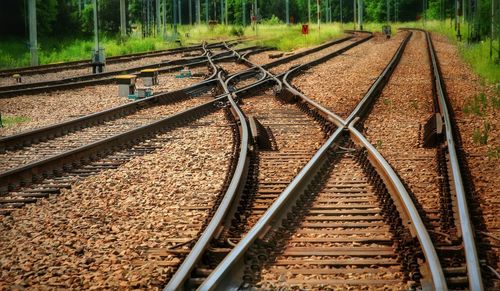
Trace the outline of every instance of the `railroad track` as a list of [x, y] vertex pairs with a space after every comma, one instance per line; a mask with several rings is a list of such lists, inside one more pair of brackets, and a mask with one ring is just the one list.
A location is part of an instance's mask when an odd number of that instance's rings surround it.
[[[338, 128], [294, 179], [271, 205], [264, 205], [260, 211], [265, 211], [245, 236], [226, 240], [231, 246], [217, 255], [218, 248], [212, 245], [203, 255], [205, 266], [200, 267], [191, 260], [189, 266], [182, 266], [178, 272], [168, 284], [166, 290], [198, 288], [202, 290], [237, 288], [333, 288], [391, 286], [444, 290], [455, 285], [456, 268], [447, 266], [443, 271], [441, 264], [444, 259], [440, 257], [415, 204], [403, 183], [388, 163], [354, 126], [360, 118], [366, 118], [376, 97], [380, 94], [395, 68], [411, 36], [410, 32], [384, 71], [346, 120], [341, 119], [305, 96], [287, 83], [289, 75], [300, 70], [300, 66], [285, 75], [285, 99], [298, 101], [311, 107], [317, 105], [314, 112], [327, 122], [334, 120]], [[472, 290], [483, 289], [479, 266], [474, 264], [476, 251], [473, 238], [464, 235], [462, 243], [469, 254], [465, 255], [468, 267], [467, 283]], [[445, 123], [450, 122], [437, 64], [430, 40], [429, 47], [438, 91], [440, 107]], [[461, 201], [458, 206], [462, 227], [470, 226], [467, 208], [466, 201]], [[454, 142], [452, 128], [448, 127], [446, 131], [450, 161], [453, 160]], [[460, 179], [454, 181], [459, 193], [462, 186]], [[456, 168], [453, 177], [460, 177], [460, 170]], [[350, 131], [350, 137], [343, 134], [344, 127]], [[457, 200], [462, 195], [457, 192]], [[239, 211], [246, 212], [240, 207]]]
[[[104, 84], [108, 84], [115, 81], [114, 76], [122, 74], [134, 74], [139, 73], [142, 69], [154, 68], [158, 69], [159, 75], [178, 71], [187, 66], [191, 68], [207, 65], [208, 63], [204, 54], [197, 57], [179, 58], [181, 59], [141, 66], [96, 74], [85, 75], [55, 80], [5, 86], [0, 87], [0, 98], [8, 98], [22, 94], [31, 94], [56, 90], [78, 88], [94, 85]], [[221, 60], [232, 58], [231, 53], [226, 51], [218, 54], [213, 58]], [[243, 52], [250, 51], [257, 47], [249, 47], [238, 50]]]
[[[254, 68], [225, 79], [221, 71], [216, 71], [220, 97], [175, 115], [93, 144], [89, 158], [75, 157], [71, 160], [46, 168], [31, 169], [28, 180], [38, 181], [37, 171], [64, 176], [55, 180], [44, 180], [45, 186], [22, 190], [0, 202], [10, 206], [4, 213], [40, 198], [56, 192], [73, 182], [72, 176], [85, 177], [107, 168], [114, 168], [130, 157], [154, 151], [162, 140], [154, 134], [212, 113], [220, 107], [228, 108], [241, 142], [238, 148], [239, 158], [235, 160], [214, 208], [199, 232], [197, 241], [184, 242], [173, 248], [156, 250], [155, 256], [188, 255], [165, 289], [171, 290], [180, 288], [221, 289], [238, 287], [287, 288], [325, 288], [357, 286], [405, 287], [446, 290], [453, 282], [455, 270], [444, 265], [420, 215], [403, 183], [391, 167], [355, 126], [366, 117], [396, 66], [411, 36], [410, 32], [389, 64], [351, 114], [344, 120], [302, 94], [289, 84], [289, 78], [309, 67], [336, 56], [365, 39], [321, 55], [316, 59], [280, 73], [281, 81], [262, 67], [240, 59]], [[453, 161], [454, 140], [444, 95], [438, 91], [440, 108], [445, 120], [451, 170], [457, 178], [457, 169]], [[475, 273], [480, 272], [471, 260], [470, 237], [463, 236], [468, 273], [467, 280], [471, 289], [482, 288], [481, 276], [476, 283]], [[457, 201], [461, 226], [467, 228], [467, 204]], [[252, 85], [238, 88], [238, 83], [249, 76], [258, 78]], [[123, 152], [106, 149], [104, 142], [129, 148]], [[439, 70], [434, 56], [434, 74], [439, 77]], [[291, 143], [289, 134], [304, 143]], [[89, 163], [93, 159], [98, 159], [100, 151], [105, 158]], [[276, 100], [270, 89], [281, 94]], [[461, 182], [453, 181], [459, 193]], [[437, 88], [442, 87], [442, 81], [437, 77]], [[296, 104], [279, 104], [288, 101]], [[32, 199], [19, 202], [15, 200]]]
[[[26, 67], [2, 70], [0, 70], [0, 78], [10, 78], [14, 74], [19, 74], [22, 76], [26, 76], [51, 73], [67, 70], [84, 69], [89, 69], [92, 63], [88, 60], [81, 60], [79, 61], [75, 61], [43, 65], [32, 67]], [[173, 49], [138, 53], [113, 57], [109, 57], [105, 60], [107, 64], [116, 64], [138, 60], [146, 58], [154, 58], [180, 54], [185, 55], [192, 55], [197, 52], [202, 51], [203, 45], [195, 45], [195, 46], [175, 48]], [[217, 43], [208, 44], [208, 48], [213, 48], [223, 46], [222, 41]]]

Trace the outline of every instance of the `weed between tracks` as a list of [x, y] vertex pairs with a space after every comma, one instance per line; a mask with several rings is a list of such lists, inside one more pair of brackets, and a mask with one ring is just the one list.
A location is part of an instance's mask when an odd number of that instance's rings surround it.
[[19, 123], [27, 122], [31, 121], [31, 118], [22, 116], [1, 116], [1, 121], [0, 123], [1, 127], [7, 127], [12, 126]]

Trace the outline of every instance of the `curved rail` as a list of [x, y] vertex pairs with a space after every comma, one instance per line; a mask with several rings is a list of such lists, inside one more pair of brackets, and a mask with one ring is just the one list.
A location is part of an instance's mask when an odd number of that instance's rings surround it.
[[[58, 80], [45, 81], [5, 86], [0, 86], [0, 98], [8, 98], [22, 93], [25, 94], [33, 94], [41, 91], [45, 92], [51, 90], [75, 88], [92, 85], [103, 84], [114, 82], [114, 76], [118, 74], [128, 73], [129, 74], [136, 73], [143, 69], [152, 68], [158, 68], [159, 73], [166, 73], [178, 70], [188, 66], [196, 67], [207, 63], [205, 54], [201, 55], [201, 56], [158, 63], [135, 67], [123, 70], [118, 70], [106, 72], [98, 74], [93, 74], [66, 78]], [[228, 58], [229, 52], [222, 52], [214, 56], [214, 58], [221, 59]], [[256, 48], [257, 47], [250, 47], [248, 48], [240, 49], [243, 51]]]
[[[342, 138], [342, 133], [348, 124], [353, 135], [362, 143], [367, 142], [361, 134], [357, 135], [353, 125], [343, 120], [323, 107], [318, 108], [324, 114], [329, 115], [331, 120], [336, 120], [336, 124], [342, 125], [335, 131], [294, 179], [248, 233], [232, 250], [201, 285], [199, 290], [212, 290], [216, 288], [223, 290], [238, 288], [241, 283], [235, 279], [241, 274], [241, 270], [235, 267], [243, 261], [243, 256], [253, 242], [264, 235], [271, 227], [282, 222], [279, 218], [283, 215], [314, 178], [316, 174], [328, 160], [327, 156], [335, 146], [335, 142]], [[406, 212], [406, 216], [411, 220], [413, 231], [417, 236], [423, 247], [432, 278], [432, 287], [438, 290], [447, 290], [446, 280], [434, 247], [413, 203], [400, 180], [389, 165], [375, 149], [369, 143], [364, 145], [374, 157], [374, 161], [379, 167], [390, 186], [396, 193]], [[366, 99], [372, 99], [385, 83], [380, 80], [388, 80], [394, 68], [386, 68], [379, 79], [372, 85]], [[409, 35], [397, 51], [396, 55], [387, 67], [392, 67], [396, 65], [402, 54], [409, 38]], [[298, 93], [298, 97], [311, 104], [316, 104], [299, 92], [292, 88], [290, 84], [286, 82], [287, 89], [294, 93]], [[357, 111], [364, 106], [354, 109]]]
[[[227, 94], [227, 100], [231, 107], [237, 121], [241, 136], [240, 152], [237, 165], [229, 186], [222, 200], [210, 222], [192, 249], [179, 268], [173, 276], [165, 288], [165, 290], [180, 290], [189, 277], [190, 273], [196, 264], [201, 258], [203, 254], [208, 247], [210, 242], [215, 235], [217, 230], [228, 214], [234, 201], [245, 185], [246, 175], [248, 171], [249, 161], [248, 153], [249, 149], [249, 131], [246, 119], [243, 113], [234, 101], [222, 77], [221, 71], [218, 75], [218, 80]], [[210, 56], [208, 60], [212, 63]]]
[[461, 231], [465, 252], [470, 291], [471, 290], [484, 290], [482, 281], [480, 264], [474, 237], [474, 231], [470, 219], [465, 189], [460, 168], [460, 163], [457, 154], [455, 143], [452, 120], [447, 105], [447, 98], [444, 87], [444, 83], [441, 77], [438, 60], [434, 48], [432, 40], [429, 32], [425, 31], [428, 48], [431, 61], [434, 80], [436, 88], [440, 111], [444, 120], [446, 139], [454, 186], [457, 200]]
[[[29, 75], [47, 73], [71, 69], [75, 69], [89, 67], [92, 63], [88, 60], [76, 60], [78, 61], [73, 61], [58, 63], [40, 65], [36, 66], [22, 67], [17, 68], [0, 70], [0, 77], [6, 77], [16, 73], [24, 75]], [[202, 48], [202, 44], [190, 46], [170, 49], [136, 53], [115, 56], [106, 58], [106, 63], [111, 64], [136, 60], [143, 58], [161, 56], [165, 56], [179, 53], [196, 51]], [[208, 44], [208, 48], [222, 47], [222, 42], [217, 42], [215, 43]]]
[[161, 93], [139, 100], [95, 113], [57, 124], [44, 127], [1, 138], [0, 139], [0, 152], [12, 148], [20, 147], [46, 139], [48, 137], [57, 137], [79, 129], [127, 115], [146, 105], [164, 101], [180, 99], [185, 97], [189, 94], [194, 94], [208, 90], [215, 85], [216, 80], [212, 79], [217, 75], [217, 67], [211, 62], [211, 67], [212, 75], [209, 76], [208, 79], [183, 89], [165, 93]]
[[411, 198], [399, 177], [390, 165], [368, 140], [354, 127], [358, 118], [356, 118], [347, 126], [353, 140], [357, 142], [367, 149], [368, 153], [371, 158], [370, 160], [387, 185], [394, 198], [398, 200], [400, 205], [404, 207], [405, 213], [409, 221], [406, 226], [410, 227], [411, 232], [417, 237], [423, 250], [427, 265], [429, 266], [429, 272], [432, 277], [432, 286], [434, 290], [447, 290], [447, 285], [438, 255], [434, 247], [433, 243], [421, 218]]

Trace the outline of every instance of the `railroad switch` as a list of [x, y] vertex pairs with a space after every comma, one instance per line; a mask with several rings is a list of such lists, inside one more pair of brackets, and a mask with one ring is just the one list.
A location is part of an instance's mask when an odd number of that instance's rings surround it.
[[153, 91], [152, 88], [148, 87], [138, 87], [134, 96], [134, 98], [130, 98], [132, 97], [129, 95], [129, 99], [135, 99], [133, 100], [145, 98], [147, 97], [151, 97], [153, 95]]
[[158, 77], [158, 69], [145, 69], [140, 71], [139, 77], [142, 79], [144, 86], [149, 87], [154, 86], [152, 85], [157, 85], [159, 84]]
[[100, 49], [96, 51], [94, 49], [92, 52], [91, 64], [92, 68], [92, 73], [95, 74], [104, 72], [105, 62], [105, 58], [104, 49]]
[[181, 73], [175, 76], [177, 78], [188, 78], [192, 77], [192, 73], [189, 69], [188, 67], [184, 67], [180, 72]]
[[22, 83], [22, 79], [20, 74], [15, 74], [12, 76], [16, 81], [16, 83]]
[[385, 38], [390, 39], [391, 35], [391, 26], [389, 25], [385, 25], [383, 26], [382, 27], [382, 33], [387, 37]]
[[116, 80], [119, 88], [119, 92], [118, 93], [120, 97], [127, 97], [134, 96], [135, 99], [136, 78], [136, 75], [128, 74], [126, 75], [120, 75], [115, 77]]
[[250, 118], [249, 116], [249, 125], [251, 134], [254, 144], [256, 144], [257, 145], [259, 150], [266, 150], [268, 151], [273, 150], [271, 139], [267, 130], [255, 117], [251, 116]]
[[442, 117], [440, 113], [435, 113], [429, 118], [424, 127], [423, 139], [422, 143], [425, 148], [430, 148], [435, 147], [442, 142], [443, 138], [443, 121]]

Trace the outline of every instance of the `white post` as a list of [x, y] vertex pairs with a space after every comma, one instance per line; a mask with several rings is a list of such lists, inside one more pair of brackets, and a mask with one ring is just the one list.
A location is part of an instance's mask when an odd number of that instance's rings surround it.
[[386, 21], [389, 25], [390, 21], [390, 3], [389, 1], [391, 0], [386, 0]]
[[340, 0], [340, 22], [342, 25], [343, 21], [343, 0]]
[[94, 30], [95, 49], [95, 52], [98, 53], [99, 49], [99, 44], [98, 25], [98, 11], [97, 0], [92, 0], [93, 4]]
[[353, 0], [353, 16], [354, 28], [356, 31], [357, 25], [357, 1], [359, 0]]
[[196, 0], [196, 9], [197, 15], [196, 13], [197, 19], [197, 24], [200, 25], [201, 23], [201, 9], [200, 0]]
[[317, 0], [317, 24], [319, 29], [320, 27], [320, 15], [321, 17], [320, 10], [320, 0]]
[[289, 8], [289, 0], [284, 0], [286, 1], [285, 5], [286, 3], [286, 24], [289, 25], [290, 25], [289, 19], [290, 21]]
[[36, 10], [36, 0], [29, 0], [28, 7], [29, 13], [29, 33], [30, 45], [31, 61], [31, 65], [36, 67], [39, 63], [37, 49], [37, 31]]
[[243, 26], [246, 26], [246, 1], [244, 0], [242, 0], [242, 20]]
[[[127, 32], [126, 27], [126, 5], [125, 0], [120, 0], [120, 27], [121, 35], [122, 37], [126, 36]], [[160, 0], [156, 0], [158, 1]]]
[[178, 0], [178, 24], [181, 25], [182, 25], [182, 1], [180, 0]]
[[310, 25], [311, 21], [311, 0], [308, 0], [308, 22]]
[[158, 38], [161, 34], [161, 19], [160, 2], [162, 0], [156, 0], [156, 28], [157, 36]]
[[358, 14], [359, 26], [359, 30], [363, 30], [363, 3], [364, 5], [363, 0], [357, 0], [359, 1], [358, 6]]
[[167, 17], [166, 6], [166, 0], [163, 0], [162, 3], [162, 22], [163, 38], [166, 38], [167, 32], [167, 28], [166, 21]]
[[205, 10], [206, 14], [205, 12], [206, 18], [206, 23], [208, 26], [209, 20], [209, 7], [208, 0], [205, 0], [205, 4], [206, 12]]
[[192, 0], [188, 0], [188, 4], [189, 16], [189, 23], [190, 25], [194, 24], [192, 22]]

